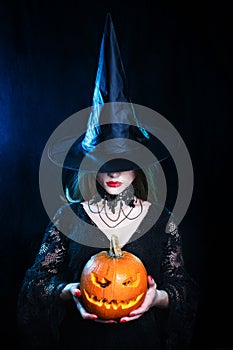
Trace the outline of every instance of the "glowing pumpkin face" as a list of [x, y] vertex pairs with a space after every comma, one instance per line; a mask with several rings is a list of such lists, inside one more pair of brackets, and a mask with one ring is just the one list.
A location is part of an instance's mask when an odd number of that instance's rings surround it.
[[139, 258], [129, 252], [123, 251], [122, 252], [113, 240], [113, 245], [115, 245], [114, 254], [111, 248], [110, 252], [103, 251], [91, 257], [85, 266], [82, 273], [80, 281], [80, 287], [82, 295], [82, 302], [86, 310], [97, 315], [102, 319], [117, 319], [127, 315], [133, 310], [140, 306], [144, 300], [147, 289], [147, 273], [143, 264]]

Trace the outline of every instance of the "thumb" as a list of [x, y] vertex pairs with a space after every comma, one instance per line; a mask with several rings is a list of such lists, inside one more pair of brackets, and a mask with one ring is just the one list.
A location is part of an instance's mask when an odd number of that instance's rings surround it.
[[157, 286], [152, 276], [150, 275], [148, 275], [148, 281], [149, 287], [154, 287], [155, 286], [156, 287]]

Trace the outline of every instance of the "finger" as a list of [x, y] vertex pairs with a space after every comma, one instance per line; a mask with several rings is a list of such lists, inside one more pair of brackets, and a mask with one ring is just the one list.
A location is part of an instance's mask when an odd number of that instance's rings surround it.
[[148, 281], [149, 287], [153, 287], [153, 286], [157, 287], [157, 286], [152, 276], [150, 275], [148, 275]]
[[141, 308], [138, 308], [137, 310], [130, 312], [129, 316], [130, 318], [131, 319], [137, 317], [137, 318], [141, 316], [145, 310]]
[[75, 297], [80, 297], [81, 295], [81, 291], [79, 289], [75, 288], [73, 288], [71, 292], [71, 294]]
[[74, 284], [73, 286], [71, 286], [70, 290], [71, 294], [75, 297], [79, 297], [81, 296], [81, 292], [79, 288], [79, 283]]
[[95, 319], [95, 322], [102, 323], [112, 324], [116, 324], [118, 322], [114, 320], [107, 320]]
[[147, 303], [143, 303], [142, 305], [135, 310], [131, 312], [130, 312], [129, 316], [130, 318], [137, 317], [137, 318], [139, 317], [148, 310], [148, 308]]
[[99, 317], [97, 315], [88, 313], [85, 308], [84, 308], [80, 302], [77, 302], [76, 304], [77, 308], [79, 311], [83, 319], [88, 319], [95, 320]]
[[120, 323], [124, 323], [132, 321], [137, 319], [141, 317], [142, 313], [134, 314], [132, 313], [128, 316], [126, 316], [120, 319], [119, 322]]

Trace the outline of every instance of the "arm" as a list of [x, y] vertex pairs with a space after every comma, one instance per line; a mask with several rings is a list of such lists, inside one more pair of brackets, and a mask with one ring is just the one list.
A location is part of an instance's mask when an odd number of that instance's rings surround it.
[[23, 280], [18, 299], [18, 304], [17, 315], [20, 335], [28, 341], [30, 339], [34, 347], [40, 341], [46, 342], [50, 336], [49, 334], [56, 334], [58, 326], [64, 317], [64, 307], [63, 302], [60, 296], [61, 291], [67, 283], [65, 280], [65, 273], [67, 254], [68, 239], [58, 230], [54, 224], [50, 223], [46, 230], [43, 241], [34, 263], [27, 271]]
[[194, 280], [189, 275], [186, 270], [182, 254], [182, 244], [180, 235], [177, 227], [173, 221], [169, 221], [167, 232], [164, 233], [165, 237], [163, 249], [162, 270], [162, 275], [163, 279], [161, 289], [167, 293], [169, 301], [169, 310], [167, 326], [167, 343], [172, 344], [179, 342], [182, 344], [188, 344], [191, 340], [194, 323], [196, 317], [198, 297], [199, 292], [198, 287]]
[[185, 268], [182, 255], [181, 242], [181, 238], [177, 228], [174, 222], [170, 222], [169, 229], [166, 233], [163, 227], [161, 273], [162, 279], [159, 283], [158, 288], [152, 276], [148, 276], [148, 290], [144, 301], [138, 309], [131, 312], [129, 317], [124, 317], [120, 322], [132, 321], [142, 316], [147, 311], [152, 308], [154, 309], [160, 319], [163, 330], [164, 340], [166, 344], [166, 349], [177, 349], [181, 350], [187, 346], [190, 342], [197, 309], [198, 289], [197, 285], [189, 276]]

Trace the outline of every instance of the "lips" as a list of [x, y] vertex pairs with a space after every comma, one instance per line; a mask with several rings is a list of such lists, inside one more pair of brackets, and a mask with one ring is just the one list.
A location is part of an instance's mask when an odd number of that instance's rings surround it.
[[122, 185], [122, 183], [118, 181], [109, 181], [108, 183], [107, 181], [107, 186], [111, 187], [115, 187], [113, 188], [118, 187]]

